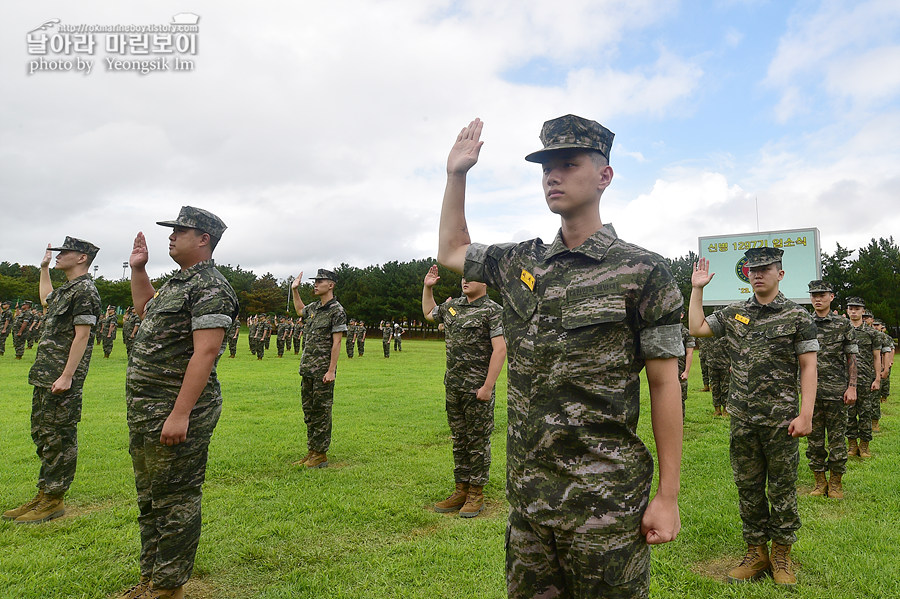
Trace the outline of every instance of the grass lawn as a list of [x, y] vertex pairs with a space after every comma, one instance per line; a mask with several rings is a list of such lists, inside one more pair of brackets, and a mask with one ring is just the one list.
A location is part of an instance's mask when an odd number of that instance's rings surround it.
[[[289, 465], [307, 453], [299, 396], [298, 356], [276, 357], [273, 346], [261, 363], [251, 356], [242, 333], [237, 359], [222, 358], [219, 367], [225, 407], [211, 446], [205, 487], [203, 532], [188, 598], [505, 598], [504, 574], [506, 378], [499, 379], [492, 466], [485, 513], [470, 521], [431, 511], [431, 504], [449, 494], [453, 485], [449, 432], [443, 407], [443, 343], [404, 339], [404, 350], [384, 360], [378, 338], [369, 340], [365, 357], [339, 360], [330, 468], [311, 471]], [[37, 527], [0, 522], [0, 598], [105, 598], [137, 582], [139, 548], [134, 483], [127, 447], [124, 395], [125, 359], [123, 346], [118, 344], [109, 360], [96, 350], [85, 388], [78, 471], [67, 499], [67, 516]], [[896, 524], [900, 511], [900, 424], [897, 392], [883, 407], [882, 432], [873, 440], [873, 460], [853, 460], [844, 479], [847, 500], [840, 501], [806, 497], [813, 479], [801, 455], [800, 507], [803, 524], [793, 555], [799, 564], [800, 584], [793, 596], [807, 598], [900, 598], [900, 528]], [[713, 419], [710, 394], [700, 392], [700, 364], [695, 361], [688, 401], [680, 504], [683, 529], [677, 541], [653, 550], [651, 595], [660, 598], [785, 597], [769, 580], [738, 586], [725, 585], [724, 574], [744, 551], [729, 460], [727, 420]], [[23, 361], [14, 361], [10, 350], [0, 360], [0, 441], [4, 462], [0, 472], [0, 509], [14, 507], [33, 496], [38, 464], [29, 430], [31, 391], [26, 375], [35, 351], [30, 349]], [[653, 448], [646, 389], [640, 432]]]

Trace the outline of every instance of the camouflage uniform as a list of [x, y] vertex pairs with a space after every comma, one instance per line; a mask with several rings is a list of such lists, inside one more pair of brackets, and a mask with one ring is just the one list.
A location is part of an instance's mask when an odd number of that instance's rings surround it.
[[301, 401], [307, 432], [307, 445], [309, 450], [326, 454], [331, 441], [334, 382], [324, 383], [323, 378], [330, 365], [333, 334], [347, 331], [346, 313], [335, 297], [323, 304], [318, 300], [304, 306], [302, 317], [304, 321], [304, 345], [299, 370], [301, 377]]
[[104, 354], [107, 358], [111, 354], [118, 326], [118, 321], [116, 313], [114, 312], [105, 318], [102, 333], [103, 338], [102, 341]]
[[366, 328], [364, 322], [359, 322], [357, 326], [357, 332], [356, 336], [357, 350], [360, 357], [364, 355], [365, 342], [366, 332]]
[[755, 296], [743, 302], [737, 302], [715, 312], [706, 319], [715, 336], [725, 338], [731, 361], [730, 390], [728, 408], [731, 414], [730, 457], [739, 497], [739, 509], [743, 525], [743, 536], [748, 545], [765, 545], [770, 539], [782, 545], [792, 545], [796, 540], [796, 532], [801, 526], [797, 504], [796, 485], [799, 462], [799, 440], [788, 433], [789, 423], [798, 416], [798, 371], [800, 354], [818, 351], [817, 328], [808, 312], [779, 292], [771, 303], [760, 305]]
[[81, 360], [73, 376], [70, 389], [60, 394], [51, 393], [51, 386], [63, 373], [75, 335], [75, 326], [82, 325], [94, 326], [101, 313], [99, 295], [89, 274], [84, 274], [58, 287], [47, 296], [47, 314], [46, 325], [38, 344], [35, 361], [29, 372], [29, 383], [34, 386], [31, 420], [31, 433], [41, 464], [38, 485], [47, 495], [60, 495], [66, 492], [74, 479], [77, 459], [77, 425], [81, 418], [82, 389], [89, 367], [93, 345], [92, 332]]
[[7, 337], [12, 329], [13, 313], [8, 302], [4, 302], [5, 308], [0, 309], [0, 356], [4, 355]]
[[856, 403], [847, 407], [848, 421], [846, 435], [848, 439], [857, 439], [868, 442], [872, 440], [872, 423], [875, 403], [879, 402], [878, 391], [872, 391], [871, 386], [876, 377], [873, 352], [881, 350], [881, 333], [866, 323], [862, 323], [854, 330], [858, 347], [859, 356], [857, 361], [858, 375], [857, 398]]
[[[890, 394], [890, 376], [892, 368], [888, 368], [888, 377], [881, 381], [880, 393], [881, 401], [886, 401]], [[887, 345], [890, 349], [890, 351], [894, 351], [895, 347], [894, 341], [890, 334], [883, 332], [887, 340]], [[2, 355], [2, 345], [0, 345], [0, 355]], [[879, 407], [879, 415], [880, 413], [880, 405]]]
[[707, 359], [707, 354], [706, 350], [708, 339], [704, 338], [695, 339], [700, 356], [700, 364], [703, 384], [705, 389], [710, 387], [709, 370]]
[[[20, 310], [18, 315], [13, 319], [13, 343], [15, 351], [15, 355], [17, 359], [21, 359], [24, 354], [27, 340], [28, 330], [33, 320], [34, 316], [30, 303], [29, 303]], [[24, 324], [25, 330], [21, 331]], [[24, 309], [27, 305], [28, 310]]]
[[27, 328], [27, 348], [31, 349], [35, 342], [39, 340], [44, 315], [42, 311], [34, 309], [32, 310], [33, 318], [31, 325]]
[[640, 531], [640, 522], [648, 503], [653, 470], [651, 454], [636, 433], [640, 404], [640, 373], [647, 359], [673, 358], [683, 354], [680, 332], [681, 294], [662, 257], [618, 239], [611, 225], [605, 225], [577, 248], [568, 250], [559, 233], [550, 246], [537, 239], [517, 244], [470, 245], [466, 255], [464, 278], [484, 282], [500, 291], [503, 298], [503, 328], [507, 343], [508, 377], [507, 494], [511, 508], [507, 530], [507, 583], [510, 597], [554, 596], [574, 592], [578, 596], [648, 596], [650, 549]]
[[395, 323], [393, 332], [394, 346], [394, 351], [402, 351], [402, 342], [401, 335], [406, 331], [400, 325], [399, 323]]
[[354, 355], [355, 337], [357, 327], [354, 321], [348, 327], [346, 334], [345, 341], [345, 347], [348, 358], [353, 358]]
[[[877, 392], [873, 394], [872, 409], [872, 416], [874, 420], [881, 420], [881, 398], [886, 398], [889, 387], [889, 375], [887, 379], [882, 378], [880, 382], [880, 388]], [[887, 334], [879, 329], [875, 329], [880, 333], [881, 341], [882, 365], [886, 364], [886, 359], [893, 347], [893, 341]]]
[[[154, 585], [166, 589], [180, 587], [190, 578], [200, 534], [202, 484], [204, 480], [208, 446], [222, 408], [222, 399], [215, 364], [205, 386], [191, 412], [187, 440], [174, 446], [160, 444], [161, 429], [175, 405], [193, 349], [193, 330], [217, 328], [228, 329], [238, 313], [238, 302], [235, 293], [210, 259], [178, 272], [162, 286], [148, 303], [130, 355], [126, 381], [127, 416], [130, 435], [129, 451], [132, 456], [138, 500], [141, 543], [140, 568], [142, 577], [151, 578]], [[219, 355], [224, 351], [224, 340]]]
[[688, 380], [680, 380], [680, 376], [686, 367], [686, 350], [689, 348], [696, 348], [696, 343], [694, 337], [690, 335], [688, 328], [682, 324], [681, 329], [682, 343], [685, 349], [685, 355], [678, 358], [679, 379], [681, 387], [682, 409], [683, 419], [686, 413], [686, 404], [688, 385]]
[[285, 345], [285, 350], [289, 353], [291, 349], [293, 336], [294, 326], [293, 319], [287, 318], [285, 321], [287, 329], [286, 330], [286, 336], [284, 341]]
[[267, 318], [263, 318], [257, 323], [256, 330], [256, 354], [259, 360], [263, 359], [265, 351], [268, 346], [268, 340], [271, 334], [272, 325]]
[[808, 437], [807, 455], [810, 469], [815, 472], [845, 473], [848, 456], [846, 437], [847, 409], [842, 397], [849, 385], [848, 355], [859, 355], [854, 329], [847, 318], [830, 314], [824, 317], [814, 314], [813, 318], [816, 325], [819, 348], [817, 356], [817, 391], [812, 424], [812, 430]]
[[485, 295], [470, 303], [464, 296], [436, 306], [431, 314], [436, 323], [443, 323], [445, 328], [447, 366], [444, 381], [446, 394], [445, 403], [452, 440], [455, 482], [482, 487], [488, 483], [491, 458], [490, 437], [494, 428], [494, 390], [489, 401], [479, 401], [475, 392], [485, 384], [493, 350], [491, 339], [503, 335], [500, 306]]
[[137, 324], [134, 314], [129, 307], [123, 316], [122, 339], [126, 350], [126, 354], [130, 353], [133, 342], [133, 338], [131, 336]]
[[277, 353], [279, 357], [283, 357], [285, 346], [285, 341], [289, 334], [289, 326], [284, 319], [281, 319], [276, 328], [276, 343]]
[[384, 357], [389, 359], [390, 355], [390, 345], [393, 333], [393, 328], [392, 323], [388, 322], [383, 324], [382, 332], [383, 334], [383, 343]]
[[707, 355], [707, 363], [713, 408], [725, 407], [727, 403], [729, 392], [730, 366], [731, 362], [727, 347], [727, 342], [724, 338], [712, 339], [707, 338], [704, 343], [703, 354]]
[[248, 321], [248, 341], [250, 350], [252, 355], [256, 356], [257, 352], [257, 343], [256, 334], [259, 323], [259, 316], [252, 316]]
[[240, 330], [240, 322], [238, 318], [235, 318], [226, 333], [226, 338], [231, 358], [236, 356], [237, 346]]
[[302, 319], [297, 319], [294, 324], [293, 333], [292, 331], [294, 351], [295, 355], [299, 353], [302, 348], [301, 343], [303, 327]]

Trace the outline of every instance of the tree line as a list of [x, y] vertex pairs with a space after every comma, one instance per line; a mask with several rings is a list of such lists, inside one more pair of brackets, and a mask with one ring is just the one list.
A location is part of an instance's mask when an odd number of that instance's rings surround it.
[[[412, 322], [423, 320], [421, 309], [422, 280], [429, 267], [436, 262], [433, 257], [405, 262], [394, 261], [362, 268], [343, 263], [334, 271], [338, 279], [335, 294], [350, 318], [361, 319], [371, 326], [384, 319]], [[896, 334], [900, 318], [900, 249], [892, 238], [871, 239], [870, 244], [855, 250], [838, 245], [833, 253], [822, 252], [823, 278], [834, 287], [836, 296], [834, 307], [841, 310], [849, 296], [863, 297], [867, 307]], [[261, 276], [237, 266], [216, 265], [238, 294], [242, 317], [252, 314], [294, 315], [289, 297], [291, 278], [280, 280], [268, 272]], [[27, 299], [38, 302], [39, 267], [0, 261], [0, 298], [15, 302]], [[112, 305], [123, 309], [132, 304], [129, 279], [111, 280], [99, 277], [95, 281], [103, 306]], [[683, 256], [667, 261], [687, 303], [691, 291], [690, 278], [697, 254], [691, 251]], [[433, 290], [437, 302], [461, 295], [459, 275], [440, 266], [441, 279]], [[313, 302], [312, 286], [308, 279], [300, 286], [300, 295], [305, 303]], [[51, 270], [51, 277], [55, 287], [65, 282], [63, 272]], [[157, 287], [176, 273], [177, 269], [152, 281]], [[500, 301], [499, 294], [490, 288], [489, 295], [496, 301]]]

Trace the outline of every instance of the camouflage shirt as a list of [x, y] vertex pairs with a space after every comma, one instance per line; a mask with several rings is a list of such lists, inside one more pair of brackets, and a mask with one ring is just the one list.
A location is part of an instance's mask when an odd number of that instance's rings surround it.
[[33, 310], [29, 309], [30, 310], [20, 310], [19, 314], [14, 317], [13, 324], [13, 330], [12, 332], [14, 336], [18, 336], [23, 324], [25, 324], [25, 328], [21, 335], [23, 335], [27, 332], [34, 319], [34, 315]]
[[289, 326], [286, 322], [282, 322], [277, 325], [277, 338], [283, 340], [290, 335]]
[[90, 275], [84, 274], [54, 289], [47, 297], [47, 311], [45, 323], [37, 348], [35, 361], [29, 372], [29, 383], [35, 386], [49, 388], [61, 376], [69, 357], [69, 352], [75, 336], [75, 325], [91, 325], [87, 346], [72, 379], [72, 390], [81, 389], [87, 374], [93, 347], [93, 328], [101, 313], [99, 295]]
[[882, 340], [882, 344], [881, 351], [885, 354], [890, 353], [894, 346], [893, 340], [891, 338], [887, 333], [883, 331], [879, 331]]
[[501, 307], [485, 295], [470, 303], [465, 296], [435, 306], [431, 314], [436, 323], [444, 323], [445, 330], [447, 367], [444, 379], [445, 385], [451, 388], [467, 391], [474, 391], [483, 386], [487, 377], [491, 356], [493, 352], [491, 338], [503, 335]]
[[727, 339], [723, 338], [705, 338], [704, 341], [703, 351], [707, 353], [707, 364], [710, 368], [719, 369], [726, 369], [730, 368], [730, 357], [727, 346]]
[[503, 328], [507, 343], [508, 385], [507, 494], [512, 507], [541, 525], [571, 530], [586, 529], [633, 533], [648, 502], [654, 460], [636, 432], [640, 408], [640, 373], [647, 359], [676, 358], [684, 353], [680, 333], [681, 294], [662, 257], [618, 239], [611, 225], [606, 225], [573, 250], [566, 248], [559, 232], [550, 246], [537, 239], [517, 244], [470, 245], [466, 255], [465, 278], [484, 282], [500, 291], [503, 299]]
[[691, 336], [688, 328], [682, 324], [681, 327], [681, 331], [682, 343], [685, 349], [685, 355], [679, 357], [678, 360], [679, 375], [686, 369], [686, 350], [689, 348], [695, 348], [697, 344], [693, 336]]
[[393, 327], [390, 325], [386, 325], [382, 328], [383, 338], [383, 342], [389, 341], [392, 337], [393, 333]]
[[874, 351], [881, 351], [881, 343], [880, 332], [873, 327], [863, 322], [860, 326], [854, 328], [856, 338], [858, 347], [859, 356], [857, 364], [858, 368], [858, 386], [870, 386], [875, 379], [876, 374], [874, 368]]
[[[231, 286], [215, 267], [213, 260], [207, 260], [177, 273], [157, 290], [153, 298], [146, 304], [143, 321], [135, 337], [133, 347], [129, 356], [126, 380], [127, 417], [130, 426], [145, 432], [160, 429], [173, 408], [182, 384], [188, 364], [193, 354], [193, 330], [222, 328], [227, 330], [238, 313], [238, 300]], [[193, 409], [192, 414], [201, 412], [213, 405], [221, 404], [222, 398], [215, 363], [208, 380]], [[225, 344], [224, 338], [219, 354], [223, 351]]]
[[819, 345], [817, 357], [817, 370], [818, 376], [817, 397], [826, 400], [842, 400], [849, 383], [849, 370], [847, 359], [850, 354], [858, 354], [855, 331], [847, 318], [830, 314], [824, 317], [814, 314], [813, 318], [817, 329], [817, 338]]
[[13, 314], [11, 309], [8, 308], [4, 310], [0, 310], [0, 334], [8, 334], [11, 330]]
[[329, 369], [333, 339], [333, 333], [340, 333], [347, 330], [347, 323], [346, 314], [341, 304], [334, 297], [323, 305], [317, 300], [305, 306], [301, 315], [304, 323], [304, 343], [299, 370], [300, 376], [322, 375]]
[[731, 362], [731, 374], [729, 386], [729, 411], [734, 418], [754, 424], [778, 427], [787, 426], [799, 413], [798, 399], [799, 395], [798, 382], [799, 354], [818, 351], [816, 327], [809, 313], [779, 292], [773, 301], [765, 305], [759, 304], [755, 295], [745, 301], [734, 303], [705, 318], [715, 336], [727, 338], [727, 349]]

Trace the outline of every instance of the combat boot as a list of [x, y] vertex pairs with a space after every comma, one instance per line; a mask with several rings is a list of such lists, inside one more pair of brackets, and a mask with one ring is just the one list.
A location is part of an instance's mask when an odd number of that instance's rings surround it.
[[323, 468], [328, 466], [328, 463], [326, 453], [319, 452], [313, 451], [311, 456], [307, 460], [304, 465], [309, 468]]
[[41, 523], [64, 515], [65, 509], [63, 498], [63, 494], [55, 495], [44, 494], [41, 500], [31, 510], [13, 520], [18, 524], [32, 524]]
[[447, 498], [434, 504], [434, 511], [441, 513], [446, 513], [458, 510], [465, 504], [469, 488], [469, 484], [465, 482], [457, 482], [454, 492]]
[[2, 516], [3, 520], [13, 520], [33, 509], [43, 498], [44, 494], [42, 488], [35, 497], [19, 507], [5, 511]]
[[116, 599], [138, 599], [150, 591], [151, 587], [151, 583], [149, 577], [144, 577], [142, 576], [136, 585], [116, 596]]
[[715, 409], [715, 416], [719, 416], [719, 417], [723, 416], [721, 406], [716, 406]]
[[483, 487], [479, 486], [471, 485], [467, 494], [465, 503], [460, 510], [459, 516], [463, 518], [472, 518], [478, 515], [483, 510], [484, 506]]
[[793, 587], [796, 583], [796, 577], [793, 568], [793, 564], [790, 555], [791, 545], [783, 545], [773, 542], [772, 549], [771, 560], [773, 577], [775, 584]]
[[815, 488], [808, 494], [811, 496], [824, 496], [828, 485], [824, 471], [820, 472], [815, 471], [817, 472], [813, 472], [815, 480]]
[[860, 454], [858, 443], [856, 438], [849, 438], [848, 441], [848, 456], [859, 456]]
[[752, 545], [748, 544], [747, 552], [737, 567], [733, 569], [727, 574], [727, 583], [739, 583], [758, 579], [763, 576], [769, 571], [771, 564], [768, 553], [768, 548], [766, 544], [760, 545]]
[[300, 466], [306, 464], [306, 463], [310, 458], [312, 456], [313, 452], [311, 449], [302, 459], [291, 463], [295, 466]]
[[140, 598], [143, 599], [184, 599], [184, 591], [182, 586], [172, 589], [166, 589], [156, 588], [151, 586], [151, 587], [147, 593]]
[[873, 419], [872, 422], [872, 430], [875, 432], [880, 432], [880, 430], [879, 419]]
[[869, 441], [860, 441], [858, 448], [858, 455], [862, 458], [871, 458], [872, 456], [869, 450]]
[[843, 499], [844, 497], [843, 489], [841, 480], [843, 474], [832, 471], [830, 479], [828, 482], [827, 493], [827, 497], [835, 499]]

